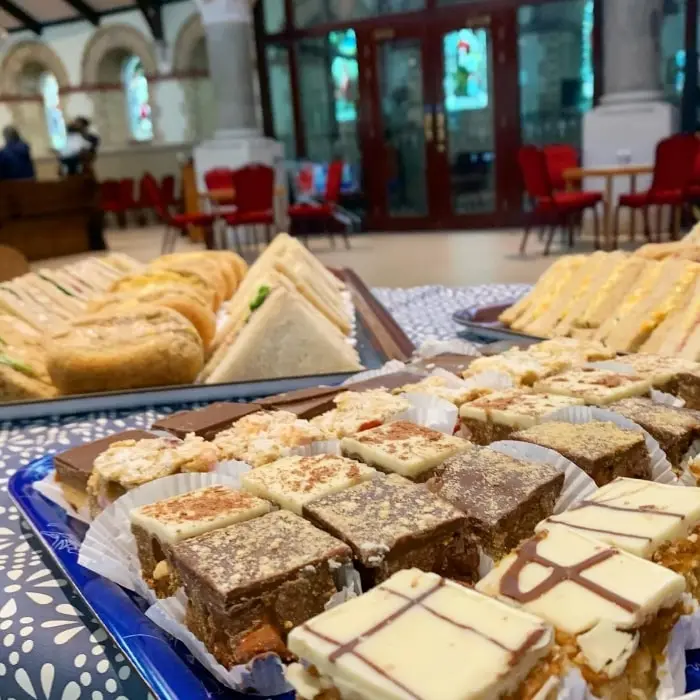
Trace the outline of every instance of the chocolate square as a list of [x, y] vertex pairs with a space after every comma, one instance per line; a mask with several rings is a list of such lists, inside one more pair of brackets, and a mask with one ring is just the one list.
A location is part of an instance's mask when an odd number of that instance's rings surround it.
[[351, 551], [346, 545], [288, 511], [278, 511], [208, 533], [171, 546], [171, 558], [188, 595], [187, 625], [224, 667], [247, 662], [257, 655], [270, 650], [285, 659], [291, 658], [285, 644], [287, 632], [324, 610], [324, 606], [335, 592], [334, 571], [351, 560]]
[[188, 434], [193, 433], [207, 440], [211, 440], [220, 432], [230, 427], [239, 419], [261, 409], [261, 405], [253, 403], [216, 402], [202, 409], [178, 412], [154, 422], [151, 428], [166, 431], [182, 439]]
[[138, 440], [156, 437], [151, 432], [140, 430], [127, 430], [68, 450], [54, 457], [54, 464], [58, 480], [75, 488], [84, 490], [93, 467], [94, 460], [114, 443], [126, 440]]
[[428, 488], [442, 498], [451, 503], [468, 517], [469, 525], [488, 554], [497, 561], [522, 541], [532, 536], [538, 523], [553, 513], [555, 505], [563, 487], [564, 474], [552, 466], [527, 462], [484, 448], [457, 455], [446, 460], [435, 477], [428, 482]]
[[350, 545], [365, 587], [371, 587], [386, 579], [399, 569], [415, 567], [465, 581], [476, 580], [479, 559], [475, 541], [469, 533], [467, 517], [445, 501], [432, 494], [424, 485], [417, 485], [397, 475], [376, 478], [342, 492], [321, 498], [304, 506], [303, 513], [312, 522]]
[[610, 422], [594, 422], [575, 424], [552, 421], [543, 423], [514, 434], [511, 439], [533, 443], [557, 451], [592, 477], [598, 486], [602, 486], [619, 477], [651, 479], [651, 467], [649, 454], [642, 433], [623, 429]]
[[431, 372], [438, 368], [443, 369], [461, 378], [464, 371], [466, 371], [471, 363], [478, 356], [452, 353], [442, 353], [435, 356], [414, 361], [410, 366], [424, 371]]

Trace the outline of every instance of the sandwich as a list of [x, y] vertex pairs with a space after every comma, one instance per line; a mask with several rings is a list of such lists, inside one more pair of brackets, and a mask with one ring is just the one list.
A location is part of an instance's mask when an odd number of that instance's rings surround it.
[[573, 275], [584, 263], [588, 256], [582, 255], [576, 255], [567, 257], [567, 265], [561, 267], [561, 272], [551, 279], [541, 293], [534, 298], [522, 315], [511, 324], [512, 329], [527, 332], [529, 327], [549, 309], [566, 287]]
[[555, 335], [554, 330], [559, 323], [569, 312], [578, 299], [585, 295], [589, 288], [599, 280], [599, 269], [608, 258], [608, 254], [599, 251], [587, 257], [579, 267], [569, 276], [568, 280], [546, 310], [526, 328], [528, 333], [541, 337], [551, 337]]
[[0, 401], [9, 401], [52, 398], [58, 393], [52, 383], [46, 367], [46, 355], [42, 336], [35, 329], [14, 316], [0, 315]]
[[529, 293], [524, 296], [511, 306], [502, 312], [499, 317], [499, 321], [508, 326], [512, 326], [538, 299], [547, 294], [550, 288], [559, 277], [566, 274], [576, 256], [565, 256], [553, 263], [540, 277], [536, 284]]
[[639, 350], [659, 324], [663, 322], [667, 316], [679, 308], [688, 289], [693, 286], [700, 270], [700, 265], [689, 261], [669, 258], [659, 263], [654, 263], [657, 267], [655, 273], [649, 277], [650, 286], [639, 288], [633, 292], [628, 304], [626, 299], [619, 312], [613, 315], [612, 322], [601, 327], [601, 335], [597, 338], [609, 347], [619, 352], [635, 352]]
[[243, 381], [291, 376], [357, 371], [361, 368], [356, 350], [329, 320], [324, 316], [282, 276], [277, 276], [275, 286], [261, 285], [249, 299], [249, 312], [244, 322], [231, 330], [209, 360], [198, 381], [209, 384], [222, 382]]
[[559, 322], [553, 330], [553, 336], [569, 336], [578, 328], [580, 320], [589, 308], [598, 294], [602, 284], [611, 277], [628, 256], [623, 251], [617, 251], [606, 254], [588, 280], [585, 289], [573, 299], [566, 309]]

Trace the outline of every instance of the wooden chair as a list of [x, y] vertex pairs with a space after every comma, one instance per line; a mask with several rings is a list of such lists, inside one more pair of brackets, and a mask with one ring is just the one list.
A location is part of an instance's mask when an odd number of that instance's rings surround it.
[[4, 245], [0, 244], [0, 282], [6, 282], [29, 272], [30, 268], [26, 257], [17, 249]]

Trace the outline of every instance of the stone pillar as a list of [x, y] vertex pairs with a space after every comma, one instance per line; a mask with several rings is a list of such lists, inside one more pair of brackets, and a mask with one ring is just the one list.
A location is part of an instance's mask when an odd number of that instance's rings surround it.
[[[584, 164], [588, 166], [599, 166], [621, 163], [644, 164], [653, 163], [656, 143], [678, 129], [678, 117], [675, 108], [664, 100], [661, 85], [660, 39], [663, 16], [663, 0], [603, 0], [603, 17], [604, 93], [599, 106], [585, 115], [583, 128]], [[628, 182], [622, 177], [616, 184], [615, 197], [628, 190]], [[647, 185], [640, 177], [639, 189]], [[587, 186], [599, 186], [600, 183], [587, 183]]]
[[278, 182], [284, 183], [283, 146], [276, 141], [263, 137], [257, 121], [254, 81], [254, 48], [252, 44], [252, 0], [196, 0], [205, 31], [209, 63], [210, 76], [214, 90], [217, 115], [217, 127], [213, 138], [198, 145], [194, 150], [195, 165], [199, 190], [205, 191], [203, 174], [214, 167], [227, 167], [235, 169], [250, 163], [262, 163], [275, 167], [278, 171]]

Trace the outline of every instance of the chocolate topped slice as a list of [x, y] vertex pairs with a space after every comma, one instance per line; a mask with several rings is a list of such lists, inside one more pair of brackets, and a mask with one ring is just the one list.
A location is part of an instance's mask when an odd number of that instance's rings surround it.
[[352, 548], [364, 585], [376, 585], [398, 570], [412, 566], [460, 579], [473, 580], [478, 564], [478, 556], [475, 543], [468, 530], [466, 517], [451, 505], [428, 491], [423, 485], [416, 485], [396, 474], [378, 477], [338, 493], [323, 497], [304, 505], [303, 514], [311, 521], [349, 544]]
[[126, 440], [137, 440], [155, 437], [153, 433], [141, 430], [127, 430], [68, 450], [54, 457], [54, 464], [58, 480], [81, 490], [86, 487], [88, 479], [92, 471], [94, 460], [114, 443]]
[[180, 438], [184, 438], [187, 434], [192, 433], [207, 440], [211, 440], [220, 432], [231, 427], [238, 419], [262, 409], [261, 404], [249, 403], [216, 402], [202, 409], [178, 412], [157, 421], [152, 425], [153, 429], [164, 430]]
[[499, 559], [525, 539], [533, 535], [537, 523], [551, 515], [564, 484], [564, 474], [552, 466], [519, 460], [487, 448], [477, 449], [454, 456], [444, 463], [437, 476], [428, 483], [428, 487], [467, 515], [470, 525], [486, 552], [495, 559]]
[[290, 629], [319, 614], [335, 592], [334, 571], [350, 560], [351, 552], [346, 545], [288, 511], [277, 511], [174, 544], [170, 550], [171, 558], [189, 599], [185, 625], [202, 641], [221, 664], [228, 668], [235, 664], [246, 663], [256, 655], [270, 651], [288, 660], [290, 656], [285, 646], [286, 636]]

